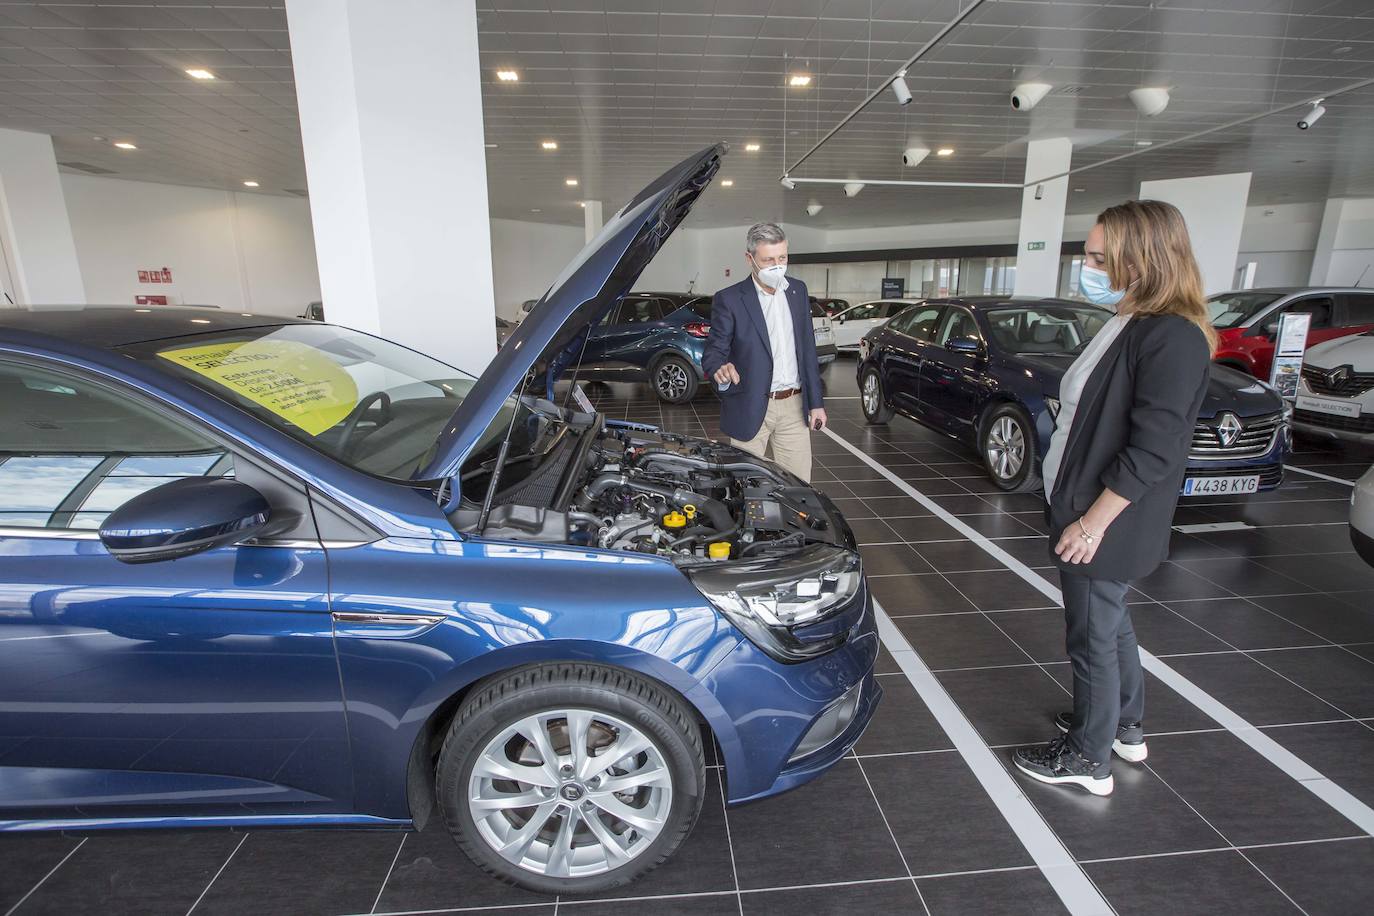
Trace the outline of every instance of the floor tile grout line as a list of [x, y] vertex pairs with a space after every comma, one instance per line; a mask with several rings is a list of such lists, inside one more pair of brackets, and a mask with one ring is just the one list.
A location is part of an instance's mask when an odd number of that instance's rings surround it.
[[1328, 475], [1302, 467], [1290, 464], [1286, 466], [1286, 470], [1293, 471], [1332, 482], [1354, 487], [1357, 481], [1353, 481]]
[[228, 866], [239, 850], [251, 834], [251, 832], [245, 832], [207, 884], [188, 910], [185, 916], [190, 916], [203, 900], [208, 892]]
[[383, 897], [390, 878], [408, 837], [409, 832], [402, 834], [395, 853], [382, 882], [372, 907], [369, 913], [375, 913]]
[[727, 846], [729, 851], [737, 906], [740, 916], [743, 916], [743, 907], [741, 891], [735, 854], [733, 847], [733, 840], [729, 820], [728, 802], [725, 793], [725, 779], [722, 774], [718, 780], [720, 788], [721, 802], [727, 841]]
[[855, 756], [856, 763], [887, 830], [901, 861], [904, 870], [911, 881], [926, 916], [932, 915], [912, 871], [901, 845], [897, 839], [880, 801], [863, 765], [862, 760]]
[[22, 897], [5, 912], [4, 916], [11, 916], [18, 911], [21, 906], [78, 851], [85, 845], [90, 837], [83, 837], [80, 841]]
[[1200, 855], [1221, 852], [1262, 850], [1307, 845], [1355, 841], [1369, 841], [1371, 837], [1362, 834], [1348, 836], [1267, 843], [1231, 845], [1120, 856], [1099, 857], [1079, 860], [1080, 864], [1087, 865], [1192, 855]]
[[1307, 910], [1299, 904], [1266, 872], [1262, 869], [1242, 850], [1238, 848], [1234, 850], [1243, 860], [1272, 886], [1304, 916], [1310, 916]]
[[[1160, 659], [1141, 646], [1141, 665], [1186, 700], [1212, 718], [1268, 761], [1364, 831], [1374, 837], [1374, 810], [1311, 766]], [[972, 542], [1002, 561], [1004, 565], [1062, 607], [1062, 596], [1059, 589], [976, 531], [964, 524], [909, 484], [901, 483], [875, 459], [869, 456], [828, 428], [825, 433], [876, 469], [889, 475], [889, 480], [966, 536]]]

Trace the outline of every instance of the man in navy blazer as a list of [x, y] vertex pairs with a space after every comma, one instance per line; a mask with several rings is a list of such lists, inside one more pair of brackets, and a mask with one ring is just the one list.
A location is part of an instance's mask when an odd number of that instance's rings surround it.
[[769, 457], [800, 478], [809, 482], [812, 465], [810, 431], [824, 428], [826, 419], [807, 288], [799, 279], [786, 277], [787, 239], [779, 225], [763, 222], [750, 227], [746, 241], [746, 255], [751, 267], [751, 277], [714, 294], [710, 329], [701, 361], [704, 371], [715, 383], [721, 402], [721, 427], [735, 446], [761, 457]]

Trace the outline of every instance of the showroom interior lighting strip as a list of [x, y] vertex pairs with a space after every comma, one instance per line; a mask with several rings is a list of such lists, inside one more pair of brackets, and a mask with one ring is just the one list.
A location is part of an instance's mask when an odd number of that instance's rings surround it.
[[846, 115], [803, 155], [784, 171], [784, 177], [802, 164], [845, 125], [867, 107], [873, 100], [886, 91], [893, 80], [906, 75], [907, 71], [935, 47], [955, 28], [981, 6], [984, 0], [972, 0], [969, 6], [960, 12], [887, 79], [882, 81], [860, 104]]
[[872, 180], [860, 178], [807, 178], [788, 176], [793, 184], [824, 184], [847, 185], [857, 183], [869, 185], [958, 188], [983, 188], [1024, 190], [1022, 183], [1001, 183], [911, 180]]
[[[1374, 836], [1374, 810], [1281, 745], [1271, 737], [1141, 646], [1140, 651], [1142, 667], [1267, 760], [1369, 835]], [[880, 463], [827, 427], [823, 432], [933, 514], [996, 559], [1028, 584], [1063, 608], [1063, 597], [1059, 589]]]

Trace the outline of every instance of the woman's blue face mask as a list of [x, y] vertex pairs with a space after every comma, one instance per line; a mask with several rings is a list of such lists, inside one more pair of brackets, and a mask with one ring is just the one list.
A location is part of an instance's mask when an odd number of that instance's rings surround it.
[[1081, 268], [1079, 286], [1082, 293], [1088, 301], [1101, 306], [1114, 307], [1121, 301], [1125, 294], [1125, 290], [1116, 290], [1111, 287], [1108, 273], [1101, 269], [1084, 264]]

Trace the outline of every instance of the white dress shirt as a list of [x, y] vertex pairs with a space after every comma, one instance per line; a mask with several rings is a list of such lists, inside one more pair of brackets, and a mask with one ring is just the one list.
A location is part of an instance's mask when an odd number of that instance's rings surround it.
[[1061, 382], [1059, 395], [1060, 405], [1049, 449], [1042, 462], [1042, 474], [1046, 499], [1052, 497], [1058, 474], [1078, 405], [1088, 380], [1105, 353], [1129, 321], [1129, 316], [1118, 315], [1108, 320], [1066, 372]]
[[773, 362], [773, 372], [770, 392], [800, 388], [796, 349], [796, 343], [792, 315], [785, 295], [788, 285], [785, 277], [773, 293], [769, 293], [755, 281], [754, 285], [764, 315]]

